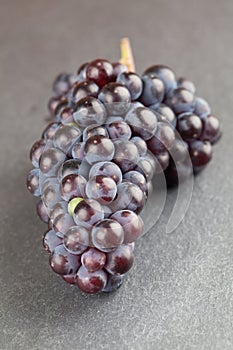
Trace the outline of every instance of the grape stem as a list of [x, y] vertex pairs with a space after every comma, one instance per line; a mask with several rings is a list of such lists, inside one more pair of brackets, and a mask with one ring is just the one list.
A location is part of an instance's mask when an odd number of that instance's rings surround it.
[[120, 63], [124, 64], [128, 69], [131, 72], [135, 72], [135, 65], [133, 56], [131, 47], [130, 42], [128, 38], [122, 38], [120, 43], [121, 55]]

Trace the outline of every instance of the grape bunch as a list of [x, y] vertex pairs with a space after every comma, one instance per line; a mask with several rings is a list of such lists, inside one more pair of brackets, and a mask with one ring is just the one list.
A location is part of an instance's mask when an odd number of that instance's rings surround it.
[[[220, 137], [221, 133], [218, 119], [213, 115], [207, 102], [195, 95], [195, 85], [190, 81], [183, 78], [177, 79], [171, 69], [162, 65], [156, 65], [149, 68], [141, 76], [131, 71], [122, 63], [111, 63], [103, 58], [82, 65], [76, 74], [62, 74], [57, 77], [53, 85], [54, 96], [50, 99], [48, 105], [51, 121], [42, 134], [41, 138], [32, 146], [30, 157], [33, 167], [27, 178], [27, 187], [32, 194], [40, 198], [37, 208], [38, 215], [49, 227], [43, 238], [43, 246], [50, 255], [49, 262], [52, 269], [68, 283], [77, 285], [83, 292], [91, 294], [114, 291], [122, 284], [123, 278], [133, 265], [135, 241], [143, 234], [143, 222], [140, 215], [152, 190], [152, 179], [155, 173], [164, 172], [169, 186], [173, 185], [190, 175], [193, 170], [195, 174], [203, 169], [212, 157], [212, 146]], [[178, 180], [178, 167], [181, 176]], [[193, 162], [191, 168], [188, 158]]]

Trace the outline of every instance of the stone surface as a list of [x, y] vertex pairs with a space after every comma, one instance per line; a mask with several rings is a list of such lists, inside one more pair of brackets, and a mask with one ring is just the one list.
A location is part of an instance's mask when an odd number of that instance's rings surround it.
[[[233, 109], [233, 50], [232, 33], [233, 0], [208, 0], [204, 1], [170, 0], [120, 1], [104, 0], [96, 1], [26, 0], [14, 1], [0, 0], [0, 98], [1, 112], [0, 135], [0, 239], [0, 350], [40, 350], [78, 349], [119, 350], [233, 350], [233, 222], [232, 209], [233, 195], [233, 159], [232, 155]], [[186, 76], [196, 83], [199, 94], [207, 99], [223, 122], [224, 136], [220, 144], [215, 148], [214, 159], [205, 172], [196, 178], [191, 204], [183, 222], [173, 234], [164, 234], [164, 224], [171, 210], [176, 191], [169, 192], [169, 200], [159, 223], [137, 244], [134, 268], [129, 274], [124, 285], [114, 295], [84, 296], [76, 288], [66, 284], [49, 269], [47, 256], [41, 245], [41, 236], [46, 227], [35, 216], [35, 201], [25, 189], [25, 176], [30, 167], [28, 156], [30, 146], [38, 138], [45, 124], [46, 106], [52, 79], [61, 71], [74, 71], [85, 61], [99, 56], [117, 60], [119, 39], [127, 34], [131, 39], [139, 73], [153, 63], [165, 63], [172, 66], [178, 73]]]

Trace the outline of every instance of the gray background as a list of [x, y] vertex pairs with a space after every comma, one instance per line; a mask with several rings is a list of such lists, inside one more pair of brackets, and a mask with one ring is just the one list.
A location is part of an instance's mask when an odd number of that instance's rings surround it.
[[[233, 179], [232, 135], [233, 101], [233, 2], [225, 0], [172, 1], [166, 0], [123, 1], [101, 0], [97, 1], [25, 0], [0, 0], [0, 199], [0, 349], [101, 349], [210, 350], [214, 349], [233, 350], [233, 224], [232, 213]], [[180, 75], [186, 75], [196, 83], [200, 95], [205, 96], [223, 122], [224, 138], [215, 149], [214, 160], [196, 180], [192, 201], [184, 221], [174, 233], [169, 235], [164, 233], [164, 224], [170, 212], [176, 192], [170, 192], [168, 202], [159, 224], [137, 244], [135, 264], [124, 285], [119, 291], [111, 295], [85, 296], [74, 287], [67, 285], [50, 270], [47, 257], [41, 246], [41, 236], [46, 227], [37, 218], [35, 212], [36, 200], [25, 190], [25, 176], [30, 167], [28, 156], [30, 146], [39, 136], [44, 126], [44, 119], [52, 78], [61, 71], [75, 71], [80, 64], [91, 58], [103, 57], [116, 61], [119, 55], [119, 39], [127, 34], [131, 39], [139, 73], [151, 63], [165, 63], [172, 66]]]

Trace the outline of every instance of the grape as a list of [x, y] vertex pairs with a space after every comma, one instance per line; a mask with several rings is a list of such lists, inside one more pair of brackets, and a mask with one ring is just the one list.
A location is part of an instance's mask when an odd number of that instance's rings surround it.
[[85, 157], [84, 152], [85, 143], [84, 142], [80, 142], [78, 143], [77, 143], [73, 146], [71, 151], [72, 157], [78, 161], [80, 161], [81, 162], [84, 158]]
[[138, 136], [135, 136], [131, 138], [130, 141], [134, 143], [136, 146], [138, 150], [139, 154], [140, 157], [144, 156], [147, 152], [147, 146], [146, 142], [142, 138]]
[[70, 215], [66, 213], [67, 214], [61, 214], [57, 216], [54, 220], [53, 225], [54, 229], [58, 236], [63, 238], [66, 233], [69, 229], [70, 227], [75, 226], [74, 220], [73, 219]]
[[51, 208], [49, 214], [50, 214], [50, 218], [53, 222], [55, 219], [55, 218], [61, 214], [65, 214], [69, 211], [68, 210], [67, 202], [63, 201], [59, 201], [61, 202], [58, 202]]
[[[59, 126], [59, 123], [50, 123], [45, 129], [42, 134], [42, 139], [49, 140], [53, 140], [54, 135]], [[45, 145], [45, 140], [44, 143]]]
[[167, 67], [169, 66], [161, 65], [156, 65], [149, 67], [144, 73], [144, 75], [154, 75], [154, 76], [159, 78], [163, 83], [165, 88], [165, 92], [166, 94], [171, 90], [175, 89], [177, 85], [175, 75], [171, 68]]
[[124, 274], [129, 271], [133, 264], [134, 258], [134, 256], [131, 247], [127, 245], [122, 245], [119, 247], [114, 251], [107, 254], [107, 262], [105, 266], [105, 269], [111, 274], [117, 274], [121, 275]]
[[104, 217], [105, 219], [110, 217], [112, 213], [112, 212], [111, 208], [107, 205], [102, 205], [102, 208], [104, 212]]
[[104, 137], [109, 137], [107, 129], [103, 126], [90, 126], [86, 128], [85, 128], [83, 132], [83, 140], [84, 142], [91, 137], [97, 135], [106, 136]]
[[79, 203], [75, 208], [73, 216], [74, 220], [77, 225], [81, 225], [86, 228], [92, 228], [93, 225], [104, 218], [104, 213], [103, 209], [100, 204], [100, 203], [93, 199], [85, 199], [80, 202]]
[[60, 102], [60, 97], [52, 97], [48, 102], [48, 109], [51, 116], [54, 116], [55, 111]]
[[129, 140], [130, 138], [132, 133], [130, 128], [128, 124], [126, 122], [122, 121], [114, 121], [116, 122], [112, 122], [106, 126], [108, 131], [109, 136], [112, 140], [121, 139]]
[[74, 123], [73, 116], [73, 109], [69, 107], [65, 107], [60, 113], [58, 117], [59, 121], [60, 120], [63, 125]]
[[43, 245], [46, 251], [50, 252], [51, 253], [57, 246], [62, 244], [62, 239], [57, 236], [54, 230], [49, 230], [44, 234], [43, 239]]
[[61, 125], [57, 130], [54, 136], [54, 140], [53, 141], [54, 147], [59, 149], [63, 151], [65, 153], [67, 153], [72, 146], [76, 142], [80, 139], [81, 135], [81, 130], [78, 128], [73, 126], [65, 125]]
[[69, 229], [64, 236], [64, 245], [65, 247], [70, 253], [75, 254], [81, 254], [88, 248], [86, 247], [90, 245], [89, 234], [89, 233], [86, 228], [79, 226], [74, 226], [69, 228]]
[[106, 260], [106, 254], [94, 248], [89, 248], [87, 251], [82, 254], [81, 261], [83, 266], [91, 273], [101, 269], [104, 267]]
[[86, 76], [87, 80], [95, 82], [99, 87], [102, 87], [108, 83], [112, 80], [113, 70], [113, 68], [110, 62], [104, 59], [96, 59], [88, 64], [86, 70]]
[[[195, 100], [194, 96], [190, 91], [183, 88], [178, 88], [173, 91], [173, 92], [171, 96], [167, 99], [167, 103], [173, 110], [176, 114], [179, 114], [187, 112], [193, 112], [195, 104]], [[197, 114], [196, 112], [193, 113]]]
[[214, 116], [212, 115], [207, 115], [209, 116], [202, 117], [203, 127], [203, 131], [201, 135], [201, 140], [205, 140], [209, 141], [213, 144], [219, 139], [221, 135], [220, 126], [219, 120]]
[[84, 292], [88, 294], [94, 294], [100, 292], [105, 288], [107, 281], [107, 273], [102, 270], [100, 270], [93, 272], [92, 273], [87, 271], [87, 269], [83, 266], [81, 266], [77, 274], [77, 284], [80, 289]]
[[126, 209], [130, 210], [136, 213], [139, 213], [143, 208], [145, 204], [145, 198], [144, 194], [140, 188], [136, 185], [128, 182], [125, 182], [118, 185], [118, 192], [117, 197], [113, 202], [111, 205], [112, 210], [114, 211]]
[[146, 75], [142, 76], [143, 88], [143, 90], [141, 96], [140, 95], [140, 100], [145, 106], [149, 106], [154, 104], [158, 104], [162, 102], [164, 97], [165, 91], [164, 85], [162, 81], [157, 77], [153, 75], [149, 74], [150, 75]]
[[74, 211], [76, 207], [83, 199], [82, 197], [75, 197], [69, 201], [68, 206], [68, 212], [72, 217], [74, 213]]
[[103, 288], [103, 292], [112, 292], [117, 290], [122, 285], [123, 281], [123, 276], [119, 275], [110, 275], [109, 273], [107, 283], [104, 289]]
[[113, 219], [120, 223], [122, 225], [124, 232], [124, 243], [128, 243], [135, 242], [141, 235], [143, 231], [143, 222], [141, 218], [136, 214], [132, 211], [128, 210], [122, 210], [114, 213], [111, 217], [111, 219]]
[[110, 219], [104, 219], [96, 224], [93, 228], [92, 231], [92, 241], [95, 247], [100, 250], [104, 252], [109, 252], [115, 249], [120, 245], [123, 243], [124, 237], [124, 232], [122, 227], [117, 221]]
[[134, 133], [140, 136], [145, 140], [147, 140], [151, 138], [155, 133], [157, 128], [157, 119], [155, 113], [149, 109], [144, 107], [139, 107], [134, 109], [127, 114], [125, 118], [126, 121], [130, 126]]
[[128, 71], [128, 69], [125, 65], [118, 62], [114, 62], [113, 64], [112, 62], [113, 72], [112, 77], [112, 81], [116, 81], [118, 76], [123, 73]]
[[35, 196], [40, 196], [39, 178], [39, 169], [34, 169], [30, 171], [27, 177], [27, 187], [30, 192]]
[[110, 116], [111, 115], [121, 115], [127, 112], [130, 106], [131, 99], [129, 90], [124, 86], [120, 84], [116, 83], [109, 83], [102, 88], [98, 97], [102, 103], [104, 103], [105, 106]]
[[176, 117], [174, 113], [171, 108], [164, 104], [162, 104], [158, 106], [158, 104], [150, 106], [150, 110], [151, 108], [155, 113], [159, 122], [166, 122], [171, 126], [176, 127]]
[[59, 190], [59, 185], [55, 182], [53, 183], [48, 183], [44, 185], [43, 186], [41, 193], [41, 197], [44, 203], [47, 208], [51, 208], [58, 202], [62, 200]]
[[189, 153], [188, 152], [188, 144], [182, 140], [179, 139], [175, 139], [173, 146], [170, 151], [172, 159], [173, 159], [175, 163], [182, 162], [186, 159]]
[[89, 177], [91, 178], [96, 175], [103, 175], [109, 177], [111, 177], [118, 185], [122, 180], [122, 174], [120, 169], [115, 163], [111, 162], [107, 162], [103, 161], [104, 162], [100, 162], [93, 165], [90, 170]]
[[197, 115], [201, 117], [207, 116], [207, 115], [211, 114], [211, 109], [208, 103], [203, 98], [197, 97], [195, 99], [195, 104], [194, 113]]
[[75, 159], [70, 159], [61, 164], [61, 165], [58, 171], [57, 177], [60, 182], [64, 177], [65, 177], [69, 175], [73, 174], [77, 175], [79, 172], [80, 165], [80, 161], [79, 161]]
[[[171, 161], [168, 167], [165, 171], [165, 175], [168, 187], [172, 187], [177, 185], [180, 183], [178, 182], [183, 182], [189, 178], [193, 172], [192, 166], [190, 166], [190, 164], [185, 161], [176, 163], [176, 164], [172, 161]], [[179, 173], [179, 177], [178, 175]]]
[[201, 141], [195, 140], [197, 141], [190, 142], [189, 147], [190, 156], [194, 167], [200, 167], [205, 165], [211, 160], [212, 156], [212, 147], [209, 141]]
[[147, 181], [152, 179], [153, 175], [154, 175], [155, 167], [155, 159], [153, 159], [153, 161], [147, 157], [144, 156], [144, 157], [139, 158], [139, 160], [136, 167], [135, 166], [134, 170], [140, 173], [145, 177]]
[[42, 154], [45, 148], [46, 142], [42, 139], [34, 143], [30, 151], [30, 158], [31, 162], [34, 167], [39, 167], [39, 162]]
[[148, 141], [147, 142], [147, 146], [150, 151], [155, 155], [156, 155], [163, 151], [171, 149], [174, 143], [175, 139], [175, 135], [173, 130], [167, 123], [159, 122], [158, 125], [157, 130], [154, 136]]
[[86, 70], [89, 63], [85, 63], [81, 65], [77, 73], [77, 78], [78, 82], [82, 82], [86, 80]]
[[68, 201], [75, 197], [84, 197], [85, 195], [85, 189], [87, 181], [86, 180], [83, 176], [76, 174], [72, 174], [65, 176], [62, 180], [60, 187], [60, 190], [62, 198], [66, 201]]
[[177, 130], [182, 138], [186, 140], [194, 138], [195, 139], [200, 137], [202, 130], [202, 122], [200, 118], [200, 117], [191, 113], [186, 113], [179, 115], [177, 121]]
[[133, 170], [134, 171], [130, 171], [124, 174], [123, 178], [129, 182], [130, 182], [136, 185], [144, 192], [146, 191], [146, 180], [144, 176], [140, 172]]
[[50, 265], [54, 272], [61, 275], [68, 275], [76, 273], [78, 269], [80, 266], [80, 258], [79, 256], [70, 254], [65, 248], [62, 243], [62, 245], [58, 245], [53, 251], [50, 257]]
[[166, 151], [164, 151], [160, 153], [155, 157], [155, 166], [154, 173], [158, 174], [162, 172], [168, 167], [170, 158], [169, 155], [170, 154]]
[[40, 200], [37, 204], [37, 214], [39, 217], [43, 222], [48, 223], [49, 221], [48, 210], [45, 206], [42, 200]]
[[126, 86], [130, 93], [132, 101], [133, 100], [137, 100], [140, 96], [142, 92], [143, 86], [142, 80], [141, 80], [140, 76], [135, 73], [129, 72], [124, 72], [117, 76], [117, 83], [119, 83]]
[[77, 281], [77, 274], [75, 273], [76, 274], [64, 275], [61, 276], [64, 281], [70, 284], [75, 285]]
[[91, 137], [86, 141], [86, 142], [84, 150], [85, 152], [86, 159], [89, 164], [93, 164], [100, 161], [111, 161], [114, 155], [114, 145], [110, 139], [106, 137], [100, 135], [96, 135]]
[[55, 120], [56, 122], [60, 122], [61, 120], [60, 121], [60, 116], [64, 109], [68, 107], [68, 100], [66, 98], [62, 98], [64, 99], [61, 99], [54, 112]]
[[126, 140], [118, 140], [114, 142], [115, 149], [114, 160], [114, 161], [121, 169], [123, 173], [133, 169], [136, 165], [138, 161], [139, 157], [139, 155], [138, 150], [134, 143], [131, 142]]
[[61, 96], [67, 93], [70, 88], [70, 74], [64, 73], [62, 73], [58, 75], [53, 84], [53, 90], [56, 95], [57, 96]]
[[195, 94], [196, 90], [195, 86], [193, 82], [181, 77], [181, 78], [178, 79], [177, 83], [178, 87], [184, 88], [194, 94]]
[[97, 99], [93, 97], [89, 96], [87, 97], [82, 99], [74, 106], [74, 110], [73, 117], [75, 121], [79, 126], [84, 128], [90, 125], [100, 125], [104, 123], [106, 119], [106, 111], [104, 105]]
[[88, 97], [88, 96], [97, 97], [99, 91], [99, 87], [94, 82], [82, 81], [84, 82], [74, 84], [74, 85], [69, 95], [69, 100], [71, 104], [71, 105], [75, 104], [82, 99]]
[[102, 204], [106, 205], [114, 200], [115, 197], [117, 192], [117, 186], [115, 182], [111, 177], [107, 177], [102, 175], [98, 175], [94, 177], [91, 177], [87, 183], [86, 188], [86, 194], [88, 198], [92, 198], [98, 201]]
[[46, 150], [45, 150], [41, 156], [39, 165], [40, 167], [41, 172], [46, 176], [56, 176], [58, 170], [61, 164], [65, 161], [66, 157], [66, 156], [62, 151], [55, 148], [50, 148]]

